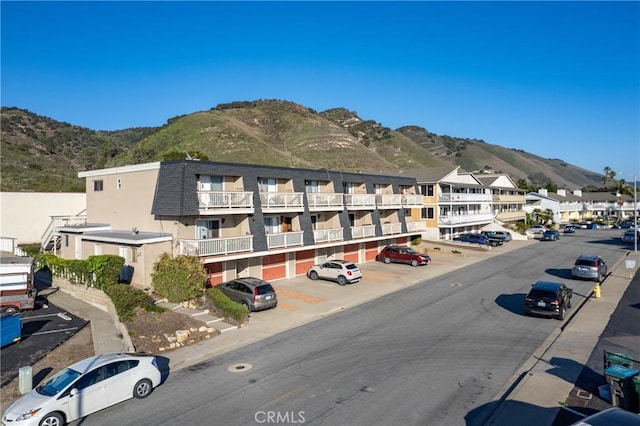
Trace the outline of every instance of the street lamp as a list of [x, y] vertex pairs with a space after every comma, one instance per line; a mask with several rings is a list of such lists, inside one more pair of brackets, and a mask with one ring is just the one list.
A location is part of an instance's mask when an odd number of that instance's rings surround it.
[[638, 234], [637, 208], [637, 179], [636, 175], [633, 175], [629, 173], [621, 172], [617, 172], [620, 174], [625, 174], [629, 176], [633, 176], [634, 186], [634, 202], [633, 207], [634, 229], [635, 233], [634, 238], [634, 252], [637, 252]]

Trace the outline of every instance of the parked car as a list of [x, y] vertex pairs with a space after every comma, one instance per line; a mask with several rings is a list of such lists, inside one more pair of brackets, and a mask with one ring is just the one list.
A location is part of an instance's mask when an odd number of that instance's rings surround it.
[[6, 409], [1, 424], [61, 426], [131, 398], [141, 399], [147, 397], [161, 382], [161, 375], [155, 356], [141, 353], [104, 353], [84, 359], [64, 369], [17, 400]]
[[619, 407], [611, 407], [591, 415], [571, 425], [572, 426], [640, 426], [640, 415], [634, 413], [623, 409]]
[[640, 231], [637, 231], [633, 229], [628, 229], [630, 230], [625, 231], [623, 235], [621, 237], [621, 241], [625, 243], [633, 243], [636, 239], [640, 237]]
[[603, 260], [599, 256], [587, 255], [581, 255], [575, 262], [571, 273], [573, 278], [588, 279], [600, 282], [607, 274], [607, 266]]
[[533, 234], [540, 234], [544, 233], [547, 229], [545, 226], [541, 225], [533, 225], [526, 231]]
[[549, 230], [545, 231], [542, 235], [542, 240], [545, 241], [556, 241], [560, 239], [560, 235], [559, 231], [554, 229], [555, 230]]
[[633, 222], [625, 222], [619, 225], [620, 230], [621, 229], [633, 229], [634, 227], [634, 226]]
[[566, 225], [563, 232], [567, 234], [571, 233], [575, 233], [576, 231], [576, 230], [575, 226], [571, 225]]
[[561, 283], [546, 281], [539, 281], [534, 284], [525, 298], [524, 311], [526, 315], [534, 315], [551, 316], [563, 321], [567, 310], [571, 307], [572, 289]]
[[391, 263], [406, 263], [415, 267], [421, 265], [428, 265], [431, 261], [430, 256], [420, 254], [410, 247], [401, 245], [388, 245], [376, 257], [376, 261], [381, 261], [388, 264]]
[[499, 234], [497, 231], [485, 230], [486, 231], [481, 231], [481, 234], [487, 237], [490, 241], [494, 239], [503, 243], [506, 242], [506, 238], [503, 234]]
[[513, 241], [512, 240], [513, 238], [511, 233], [508, 231], [495, 231], [496, 236], [500, 236], [504, 237], [505, 242]]
[[277, 307], [277, 296], [275, 291], [270, 283], [260, 279], [252, 277], [246, 277], [235, 279], [215, 286], [232, 300], [238, 303], [245, 305], [248, 309], [251, 312], [273, 308]]
[[352, 262], [344, 260], [332, 260], [321, 264], [312, 266], [307, 272], [307, 276], [312, 280], [323, 279], [337, 282], [338, 284], [342, 286], [360, 281], [362, 278], [361, 270]]
[[469, 233], [465, 233], [453, 238], [454, 241], [476, 244], [485, 245], [491, 245], [489, 238], [484, 235], [480, 234]]

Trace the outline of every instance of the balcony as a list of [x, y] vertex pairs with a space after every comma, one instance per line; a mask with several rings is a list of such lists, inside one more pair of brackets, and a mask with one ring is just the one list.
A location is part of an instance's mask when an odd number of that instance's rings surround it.
[[385, 235], [399, 234], [402, 233], [402, 224], [398, 222], [399, 223], [386, 223], [382, 224], [382, 234]]
[[307, 193], [307, 199], [309, 211], [342, 211], [344, 208], [344, 194], [340, 193]]
[[474, 193], [439, 193], [438, 196], [438, 201], [446, 203], [449, 202], [463, 203], [476, 202], [474, 203], [483, 202], [492, 202], [492, 194]]
[[526, 217], [526, 213], [523, 211], [514, 211], [512, 212], [506, 211], [502, 212], [500, 212], [496, 214], [496, 219], [505, 222], [521, 220], [524, 220]]
[[513, 195], [501, 194], [499, 195], [493, 195], [493, 202], [499, 204], [507, 204], [511, 203], [518, 204], [525, 204], [526, 200], [526, 195]]
[[190, 256], [207, 256], [224, 255], [243, 252], [253, 252], [253, 235], [246, 236], [207, 239], [191, 240], [180, 240], [180, 254]]
[[340, 241], [344, 240], [343, 233], [343, 228], [335, 228], [333, 229], [326, 229], [314, 230], [314, 235], [315, 243], [324, 243], [336, 241]]
[[408, 232], [418, 232], [427, 230], [427, 226], [425, 221], [409, 221], [407, 222], [406, 223]]
[[446, 226], [460, 226], [478, 224], [485, 223], [489, 223], [493, 221], [493, 214], [471, 214], [440, 216], [438, 218], [438, 224]]
[[402, 195], [401, 202], [403, 208], [423, 208], [423, 196], [419, 194], [405, 194], [407, 195]]
[[303, 197], [304, 193], [301, 192], [297, 193], [292, 193], [288, 192], [284, 193], [276, 192], [265, 192], [260, 194], [260, 200], [263, 212], [273, 213], [302, 212], [304, 211], [304, 204]]
[[201, 214], [227, 214], [231, 213], [246, 214], [254, 214], [253, 196], [253, 192], [210, 191], [198, 191], [199, 210]]
[[584, 204], [580, 202], [575, 202], [573, 203], [560, 203], [559, 206], [559, 211], [562, 212], [580, 211], [588, 209], [587, 208], [587, 204]]
[[344, 194], [345, 205], [348, 210], [374, 210], [376, 207], [376, 198], [375, 194]]
[[269, 249], [279, 248], [283, 248], [295, 246], [303, 246], [303, 231], [297, 231], [293, 232], [277, 233], [267, 234], [267, 242]]
[[376, 194], [376, 205], [378, 209], [398, 209], [402, 207], [402, 194]]
[[363, 226], [355, 226], [351, 227], [352, 236], [354, 239], [358, 238], [362, 238], [373, 237], [376, 235], [375, 230], [375, 225], [365, 225]]

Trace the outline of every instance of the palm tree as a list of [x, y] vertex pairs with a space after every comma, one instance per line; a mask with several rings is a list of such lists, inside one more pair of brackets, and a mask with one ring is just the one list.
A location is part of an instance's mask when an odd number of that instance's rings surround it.
[[604, 175], [602, 179], [603, 187], [606, 188], [608, 183], [616, 181], [615, 180], [616, 172], [612, 170], [608, 165], [604, 169]]

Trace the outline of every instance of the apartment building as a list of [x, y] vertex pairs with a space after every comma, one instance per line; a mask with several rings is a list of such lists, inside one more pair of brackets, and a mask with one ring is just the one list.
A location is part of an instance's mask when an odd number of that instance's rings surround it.
[[519, 221], [524, 221], [526, 218], [525, 204], [526, 206], [526, 190], [518, 188], [511, 178], [507, 174], [487, 173], [484, 173], [475, 175], [480, 182], [491, 192], [492, 198], [492, 210], [495, 220], [507, 224], [512, 224]]
[[94, 254], [114, 254], [122, 256], [134, 271], [132, 283], [142, 287], [150, 285], [153, 265], [161, 253], [198, 256], [207, 272], [212, 285], [240, 276], [254, 276], [268, 280], [304, 275], [310, 266], [331, 257], [347, 259], [359, 263], [374, 260], [381, 247], [390, 243], [408, 243], [411, 237], [420, 235], [419, 226], [412, 224], [411, 211], [423, 209], [423, 198], [413, 177], [349, 173], [337, 171], [300, 169], [191, 160], [178, 160], [80, 172], [79, 177], [86, 179], [86, 222], [59, 228], [57, 234], [58, 253], [63, 257], [82, 259]]
[[411, 216], [414, 221], [423, 221], [427, 224], [423, 234], [426, 238], [449, 240], [462, 233], [469, 232], [478, 232], [482, 227], [494, 222], [494, 216], [492, 204], [493, 197], [490, 189], [486, 187], [472, 173], [466, 172], [457, 167], [436, 167], [413, 171], [408, 173], [416, 177], [420, 191], [424, 198], [424, 205]]

